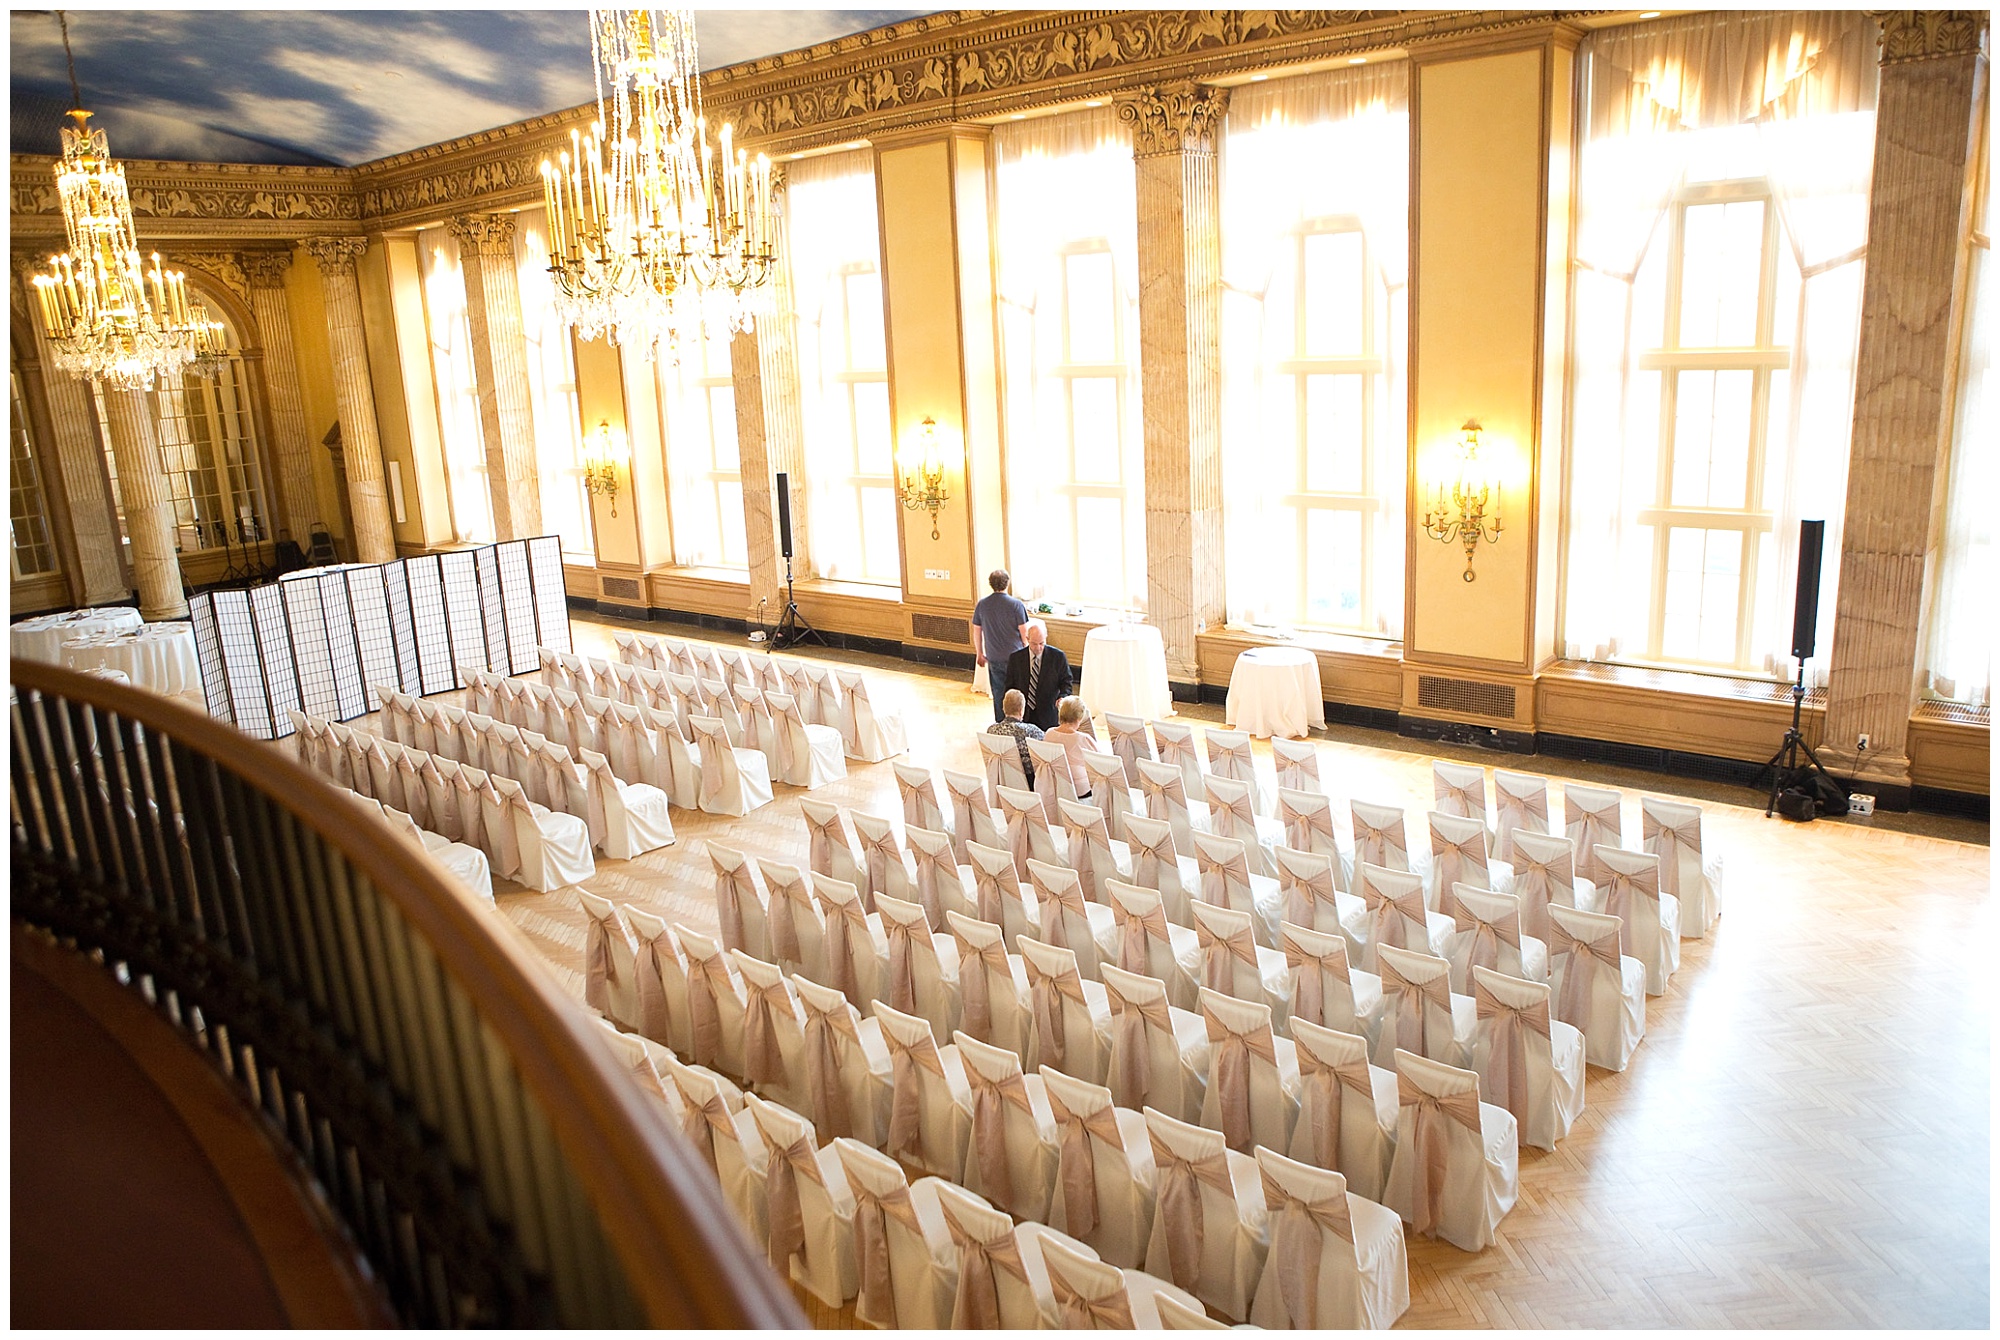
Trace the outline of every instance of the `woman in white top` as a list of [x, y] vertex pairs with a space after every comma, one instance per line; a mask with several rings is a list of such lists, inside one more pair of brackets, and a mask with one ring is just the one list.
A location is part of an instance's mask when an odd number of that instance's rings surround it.
[[1079, 696], [1068, 696], [1058, 703], [1058, 725], [1044, 734], [1045, 741], [1062, 743], [1076, 793], [1080, 800], [1091, 799], [1091, 779], [1083, 764], [1083, 751], [1104, 752], [1094, 733], [1094, 724], [1090, 711]]

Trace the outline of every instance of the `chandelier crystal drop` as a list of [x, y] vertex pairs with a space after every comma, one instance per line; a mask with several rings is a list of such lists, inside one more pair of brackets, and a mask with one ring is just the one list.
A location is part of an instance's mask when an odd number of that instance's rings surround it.
[[640, 346], [652, 355], [708, 328], [751, 330], [759, 292], [768, 283], [775, 254], [770, 163], [733, 145], [733, 127], [721, 126], [718, 154], [709, 142], [702, 108], [693, 11], [591, 11], [590, 19], [599, 116], [587, 132], [572, 131], [570, 148], [542, 164], [557, 312], [581, 336]]
[[[147, 270], [139, 252], [124, 169], [110, 158], [105, 132], [88, 127], [89, 112], [77, 106], [68, 114], [76, 123], [61, 130], [62, 155], [55, 172], [69, 251], [50, 258], [47, 270], [32, 277], [56, 366], [66, 373], [126, 390], [149, 390], [158, 378], [189, 370], [210, 374], [227, 348], [223, 326], [188, 296], [184, 272], [165, 270], [156, 252]], [[75, 103], [81, 104], [72, 57], [69, 70]], [[66, 56], [69, 50], [66, 20], [61, 15]]]

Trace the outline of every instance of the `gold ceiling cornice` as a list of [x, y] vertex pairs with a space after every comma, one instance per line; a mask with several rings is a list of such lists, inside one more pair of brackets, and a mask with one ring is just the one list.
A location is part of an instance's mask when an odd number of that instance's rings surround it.
[[[708, 73], [702, 85], [711, 121], [733, 120], [741, 143], [777, 158], [898, 132], [1001, 117], [1125, 93], [1164, 81], [1202, 81], [1444, 41], [1491, 35], [1582, 17], [1596, 11], [1377, 11], [1373, 10], [1097, 11], [960, 11], [924, 17]], [[345, 169], [127, 162], [135, 213], [147, 238], [297, 236], [396, 230], [440, 222], [453, 214], [520, 208], [541, 202], [539, 166], [595, 114], [594, 102]], [[61, 232], [48, 157], [15, 155], [12, 212], [17, 236]]]

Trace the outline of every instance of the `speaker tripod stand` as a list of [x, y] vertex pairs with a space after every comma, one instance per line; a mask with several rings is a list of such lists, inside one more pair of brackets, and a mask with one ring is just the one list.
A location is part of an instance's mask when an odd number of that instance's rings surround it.
[[[1764, 767], [1773, 775], [1765, 815], [1769, 818], [1775, 809], [1780, 792], [1784, 789], [1788, 778], [1796, 781], [1808, 763], [1813, 771], [1838, 789], [1838, 784], [1826, 771], [1810, 745], [1806, 743], [1800, 728], [1801, 715], [1804, 696], [1804, 661], [1800, 660], [1797, 680], [1792, 688], [1793, 718], [1780, 747]], [[1805, 763], [1800, 762], [1800, 755], [1804, 756]]]
[[809, 624], [795, 603], [793, 587], [794, 583], [792, 557], [786, 554], [787, 599], [785, 608], [774, 631], [770, 644], [775, 651], [797, 646], [809, 638], [823, 646], [828, 645], [822, 635]]

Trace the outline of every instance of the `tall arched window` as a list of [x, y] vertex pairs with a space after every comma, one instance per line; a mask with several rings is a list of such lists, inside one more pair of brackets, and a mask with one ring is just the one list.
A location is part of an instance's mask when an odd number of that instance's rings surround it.
[[17, 360], [10, 358], [10, 551], [11, 576], [16, 579], [54, 574], [60, 568], [47, 513], [46, 502]]

